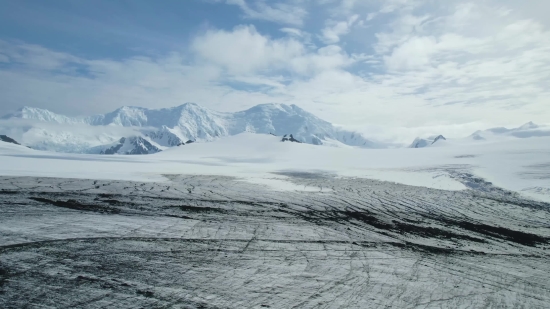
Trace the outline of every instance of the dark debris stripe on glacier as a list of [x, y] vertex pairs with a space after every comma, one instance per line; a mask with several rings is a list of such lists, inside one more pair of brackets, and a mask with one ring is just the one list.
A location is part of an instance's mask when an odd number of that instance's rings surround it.
[[474, 308], [547, 308], [550, 301], [550, 205], [523, 199], [466, 174], [454, 175], [475, 189], [460, 191], [445, 191], [356, 178], [340, 178], [325, 174], [281, 172], [299, 187], [318, 187], [320, 192], [278, 191], [228, 177], [165, 175], [167, 182], [157, 183], [18, 177], [0, 177], [0, 308]]

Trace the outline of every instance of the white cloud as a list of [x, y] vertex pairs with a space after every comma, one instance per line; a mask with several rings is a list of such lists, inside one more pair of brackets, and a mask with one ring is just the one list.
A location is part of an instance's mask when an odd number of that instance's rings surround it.
[[328, 20], [326, 23], [326, 27], [322, 30], [322, 38], [325, 43], [329, 44], [333, 44], [339, 42], [341, 36], [346, 34], [350, 32], [350, 30], [353, 25], [358, 19], [359, 15], [355, 14], [350, 17], [345, 21], [336, 22], [332, 20]]
[[66, 53], [62, 53], [49, 50], [41, 46], [30, 44], [10, 44], [7, 42], [0, 40], [0, 50], [7, 58], [11, 59], [11, 62], [43, 69], [58, 69], [68, 62], [78, 63], [78, 58]]
[[203, 35], [196, 38], [192, 44], [192, 48], [202, 59], [220, 66], [227, 70], [233, 74], [249, 74], [257, 71], [278, 69], [287, 66], [288, 60], [304, 54], [304, 47], [301, 43], [294, 39], [271, 39], [258, 33], [254, 26], [239, 26], [232, 31], [216, 30], [209, 30]]
[[415, 16], [408, 13], [399, 16], [388, 31], [377, 34], [378, 42], [376, 52], [383, 58], [388, 72], [374, 77], [382, 85], [392, 87], [399, 95], [420, 98], [426, 106], [430, 106], [430, 113], [422, 116], [416, 120], [427, 122], [426, 116], [437, 119], [437, 110], [444, 110], [449, 115], [442, 115], [440, 119], [451, 118], [458, 122], [479, 119], [489, 120], [498, 119], [502, 122], [514, 122], [518, 124], [533, 118], [543, 121], [539, 114], [549, 115], [546, 106], [550, 98], [548, 89], [550, 78], [550, 32], [538, 22], [530, 19], [510, 19], [510, 13], [494, 16], [492, 7], [459, 3], [450, 14], [440, 14], [432, 16]]
[[293, 28], [281, 28], [280, 31], [288, 34], [292, 36], [299, 37], [303, 37], [304, 35], [303, 31], [299, 30], [301, 29]]
[[273, 39], [260, 33], [252, 26], [239, 26], [231, 31], [217, 30], [211, 30], [196, 38], [191, 46], [201, 60], [219, 66], [232, 76], [273, 73], [282, 73], [290, 74], [299, 79], [302, 76], [309, 76], [327, 70], [345, 67], [353, 63], [357, 60], [347, 54], [341, 47], [334, 45], [329, 45], [322, 48], [311, 48], [294, 38]]
[[272, 5], [268, 5], [266, 0], [261, 0], [255, 1], [253, 5], [249, 5], [246, 0], [225, 0], [227, 4], [235, 5], [239, 6], [247, 18], [264, 20], [286, 24], [299, 26], [303, 24], [304, 19], [307, 15], [307, 11], [298, 5], [281, 2], [277, 2]]

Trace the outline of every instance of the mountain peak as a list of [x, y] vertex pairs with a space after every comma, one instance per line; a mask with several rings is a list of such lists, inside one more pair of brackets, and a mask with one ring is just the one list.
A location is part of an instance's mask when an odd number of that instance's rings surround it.
[[10, 116], [11, 117], [16, 117], [25, 115], [31, 113], [53, 113], [48, 110], [34, 107], [26, 106], [24, 106], [18, 109], [13, 113], [5, 115], [4, 117]]
[[185, 111], [194, 111], [192, 112], [201, 111], [208, 111], [208, 109], [198, 104], [191, 102], [187, 102], [174, 108], [171, 109], [173, 109]]
[[282, 111], [289, 110], [290, 106], [284, 104], [274, 103], [262, 103], [264, 104], [259, 104], [252, 107], [246, 110], [247, 111], [257, 111], [261, 110], [266, 111], [271, 111], [278, 110]]
[[121, 107], [115, 110], [116, 111], [128, 111], [141, 110], [145, 110], [146, 108], [135, 106], [121, 106]]
[[432, 136], [428, 138], [423, 138], [417, 137], [409, 147], [410, 148], [421, 148], [428, 147], [432, 145], [441, 140], [446, 140], [446, 138], [442, 135], [438, 135], [436, 136]]
[[518, 128], [519, 129], [526, 130], [530, 129], [534, 129], [539, 128], [539, 126], [533, 122], [531, 121], [527, 123], [526, 123]]
[[27, 119], [40, 121], [47, 122], [52, 122], [61, 124], [68, 123], [78, 123], [83, 121], [79, 118], [72, 118], [65, 116], [57, 114], [48, 110], [34, 107], [27, 106], [23, 106], [13, 113], [3, 116], [2, 119]]

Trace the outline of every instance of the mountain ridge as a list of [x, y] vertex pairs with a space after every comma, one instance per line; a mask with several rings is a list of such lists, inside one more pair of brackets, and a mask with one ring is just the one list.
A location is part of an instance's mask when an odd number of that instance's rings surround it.
[[[156, 109], [131, 106], [123, 106], [109, 113], [83, 117], [71, 117], [54, 113], [49, 110], [25, 106], [14, 113], [3, 116], [2, 119], [25, 119], [33, 121], [63, 125], [79, 124], [94, 127], [127, 127], [138, 128], [141, 134], [156, 147], [172, 147], [184, 144], [188, 141], [208, 142], [226, 136], [230, 136], [245, 132], [264, 134], [271, 133], [280, 136], [287, 134], [293, 134], [294, 138], [301, 142], [310, 144], [332, 146], [344, 145], [371, 148], [384, 148], [384, 144], [379, 144], [366, 138], [362, 134], [337, 127], [330, 123], [295, 105], [290, 105], [271, 103], [257, 105], [245, 110], [234, 112], [220, 112], [211, 110], [190, 102], [175, 107]], [[64, 149], [61, 144], [57, 149], [50, 149], [56, 151]], [[129, 136], [120, 136], [112, 141], [116, 143], [120, 138]]]

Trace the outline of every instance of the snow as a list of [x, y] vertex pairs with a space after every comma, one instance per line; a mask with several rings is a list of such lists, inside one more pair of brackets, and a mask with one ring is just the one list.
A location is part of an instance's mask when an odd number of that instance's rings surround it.
[[[143, 156], [105, 156], [86, 154], [63, 154], [31, 150], [25, 147], [0, 142], [0, 174], [7, 176], [41, 176], [71, 178], [149, 181], [166, 181], [166, 174], [199, 175], [214, 175], [235, 177], [253, 183], [260, 183], [278, 190], [301, 190], [291, 185], [284, 172], [313, 172], [339, 177], [369, 178], [417, 186], [449, 190], [465, 190], [462, 180], [456, 177], [457, 173], [472, 173], [499, 187], [516, 192], [535, 199], [550, 201], [550, 169], [550, 137], [543, 137], [485, 142], [463, 140], [445, 141], [445, 146], [416, 149], [372, 149], [321, 147], [313, 145], [281, 142], [279, 137], [266, 134], [243, 133], [227, 137], [209, 143], [196, 143], [170, 148], [160, 153]], [[319, 188], [306, 188], [306, 190], [322, 190]]]

